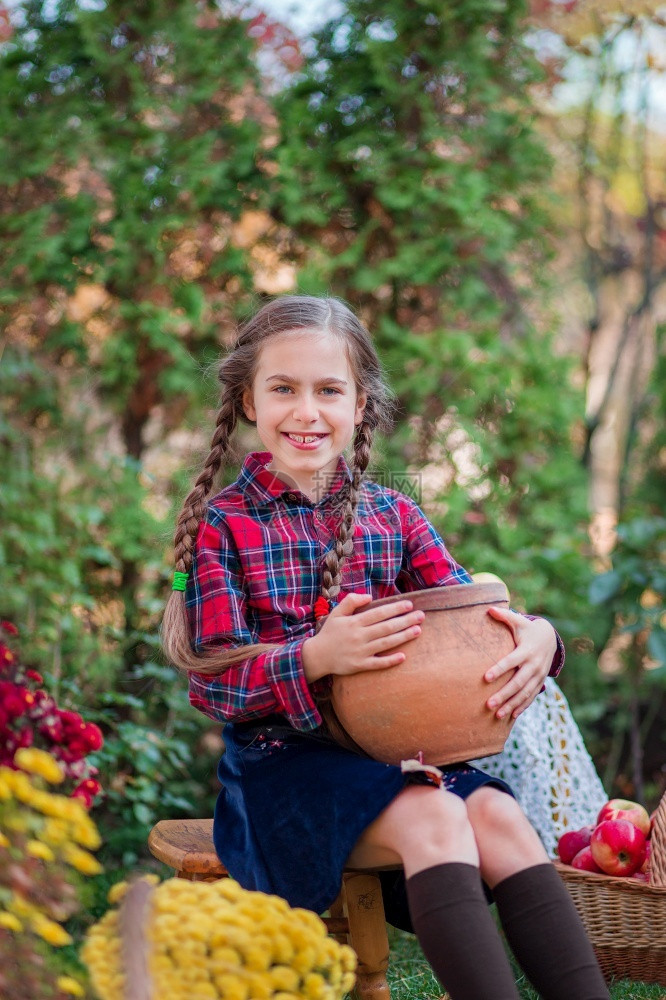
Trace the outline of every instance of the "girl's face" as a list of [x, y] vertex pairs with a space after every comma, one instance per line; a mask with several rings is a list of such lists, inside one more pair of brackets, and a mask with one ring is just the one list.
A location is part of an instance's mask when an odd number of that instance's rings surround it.
[[362, 420], [366, 399], [365, 394], [357, 394], [353, 374], [340, 338], [322, 332], [298, 330], [277, 335], [266, 341], [260, 353], [252, 388], [245, 391], [243, 401], [245, 415], [256, 424], [258, 434], [264, 446], [273, 455], [269, 469], [316, 501], [322, 497], [332, 482], [340, 455], [353, 439], [355, 428]]

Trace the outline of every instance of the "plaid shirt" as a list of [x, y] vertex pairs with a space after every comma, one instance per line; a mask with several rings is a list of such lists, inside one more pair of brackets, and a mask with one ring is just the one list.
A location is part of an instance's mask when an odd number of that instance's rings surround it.
[[[244, 721], [278, 712], [298, 730], [310, 730], [321, 724], [321, 718], [304, 674], [301, 657], [304, 641], [315, 634], [314, 602], [320, 594], [323, 557], [332, 546], [341, 514], [342, 488], [350, 475], [344, 460], [340, 459], [337, 474], [324, 498], [316, 504], [265, 469], [270, 453], [248, 454], [238, 479], [211, 500], [198, 532], [192, 569], [185, 596], [196, 651], [211, 643], [229, 647], [258, 643], [277, 643], [279, 648], [235, 664], [217, 676], [189, 674], [191, 704], [213, 719]], [[355, 519], [354, 552], [343, 564], [340, 600], [349, 592], [371, 593], [374, 599], [426, 588], [472, 582], [467, 572], [453, 560], [441, 539], [414, 501], [396, 491], [365, 481]], [[563, 648], [558, 636], [558, 650], [550, 673], [556, 675], [563, 662]]]

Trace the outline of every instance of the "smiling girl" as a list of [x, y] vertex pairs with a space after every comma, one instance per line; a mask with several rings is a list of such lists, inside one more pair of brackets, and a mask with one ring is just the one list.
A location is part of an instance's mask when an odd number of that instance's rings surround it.
[[[414, 930], [439, 980], [454, 1000], [516, 1000], [519, 992], [484, 894], [484, 883], [492, 892], [506, 936], [521, 966], [542, 996], [556, 1000], [601, 1000], [609, 995], [571, 899], [506, 784], [469, 765], [446, 767], [437, 786], [337, 744], [325, 719], [330, 675], [389, 668], [403, 661], [400, 644], [419, 635], [423, 612], [412, 609], [410, 591], [471, 581], [412, 499], [365, 479], [374, 432], [389, 430], [390, 398], [370, 336], [352, 313], [338, 300], [288, 296], [270, 302], [241, 330], [234, 348], [221, 365], [222, 400], [209, 454], [179, 516], [175, 539], [175, 588], [164, 615], [164, 647], [171, 661], [189, 672], [191, 703], [214, 719], [227, 722], [214, 827], [215, 848], [228, 870], [245, 887], [282, 895], [292, 904], [322, 912], [337, 896], [345, 863], [367, 866], [401, 863], [403, 872], [385, 897], [388, 920]], [[508, 677], [488, 707], [499, 715], [520, 714], [562, 664], [561, 645], [550, 623], [496, 608], [492, 612], [512, 630], [516, 647], [485, 675]], [[254, 424], [265, 451], [249, 454], [236, 481], [211, 498], [214, 478], [226, 458], [238, 420]], [[365, 608], [373, 599], [403, 593], [404, 600], [377, 608]], [[350, 467], [343, 457], [351, 445]]]

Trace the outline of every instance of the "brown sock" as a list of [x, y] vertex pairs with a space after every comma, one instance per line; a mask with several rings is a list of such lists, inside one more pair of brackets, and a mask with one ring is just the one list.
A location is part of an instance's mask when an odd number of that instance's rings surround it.
[[545, 1000], [608, 1000], [609, 993], [581, 920], [568, 892], [552, 864], [540, 864], [516, 873], [499, 883], [493, 891], [504, 932], [517, 960], [535, 988]]
[[422, 949], [441, 985], [454, 1000], [518, 1000], [519, 996], [509, 962], [483, 892], [479, 870], [472, 865], [461, 863], [445, 863], [419, 872], [407, 879], [406, 888], [412, 923]]

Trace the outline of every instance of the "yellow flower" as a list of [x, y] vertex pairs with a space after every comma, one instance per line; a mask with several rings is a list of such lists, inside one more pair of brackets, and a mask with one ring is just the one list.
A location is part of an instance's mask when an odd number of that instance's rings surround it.
[[26, 852], [29, 856], [43, 860], [50, 863], [56, 859], [52, 851], [48, 845], [34, 839], [28, 841], [25, 848]]
[[293, 969], [286, 965], [276, 965], [271, 968], [268, 974], [274, 990], [294, 993], [297, 992], [300, 978], [297, 972]]
[[347, 945], [341, 945], [339, 954], [342, 963], [342, 967], [345, 972], [355, 972], [357, 965], [357, 956], [353, 949]]
[[18, 771], [11, 770], [7, 768], [3, 768], [3, 776], [4, 782], [12, 795], [22, 801], [26, 801], [30, 800], [36, 791], [25, 773]]
[[45, 822], [41, 834], [41, 839], [53, 846], [59, 846], [67, 842], [68, 838], [68, 832], [66, 824], [61, 820], [49, 817]]
[[74, 840], [83, 847], [93, 850], [98, 849], [101, 845], [101, 838], [95, 825], [88, 815], [84, 813], [85, 814], [74, 821], [71, 833]]
[[121, 881], [112, 886], [107, 895], [108, 901], [112, 904], [116, 904], [120, 902], [128, 890], [129, 884], [127, 881]]
[[81, 997], [85, 995], [85, 991], [79, 982], [70, 976], [59, 976], [56, 982], [56, 986], [60, 991], [76, 997]]
[[41, 777], [51, 784], [60, 784], [64, 779], [64, 771], [55, 759], [46, 751], [34, 748], [20, 748], [16, 753], [14, 759], [16, 763], [21, 769]]
[[[355, 955], [326, 936], [324, 923], [308, 911], [291, 909], [284, 900], [261, 893], [245, 891], [229, 879], [214, 883], [199, 883], [171, 878], [155, 887], [146, 919], [145, 933], [148, 963], [156, 994], [174, 1000], [213, 1000], [217, 997], [233, 1000], [340, 1000], [354, 984]], [[111, 910], [88, 933], [82, 954], [101, 1000], [119, 1000], [122, 983], [122, 950], [119, 936], [120, 912]], [[122, 884], [112, 889], [112, 899], [121, 903], [125, 888]]]
[[64, 860], [82, 873], [88, 875], [95, 875], [101, 873], [103, 869], [102, 865], [90, 854], [82, 849], [71, 844], [64, 845], [63, 854]]
[[48, 943], [54, 946], [60, 947], [72, 943], [72, 938], [59, 924], [40, 915], [40, 917], [33, 919], [32, 924], [34, 931]]
[[16, 933], [21, 933], [23, 930], [23, 925], [17, 917], [12, 913], [4, 911], [0, 911], [0, 926]]
[[324, 1000], [327, 994], [327, 984], [325, 980], [320, 974], [312, 972], [305, 976], [304, 983], [305, 996], [311, 1000]]
[[10, 843], [9, 839], [5, 835], [5, 834], [0, 831], [0, 847], [5, 848], [9, 847]]

